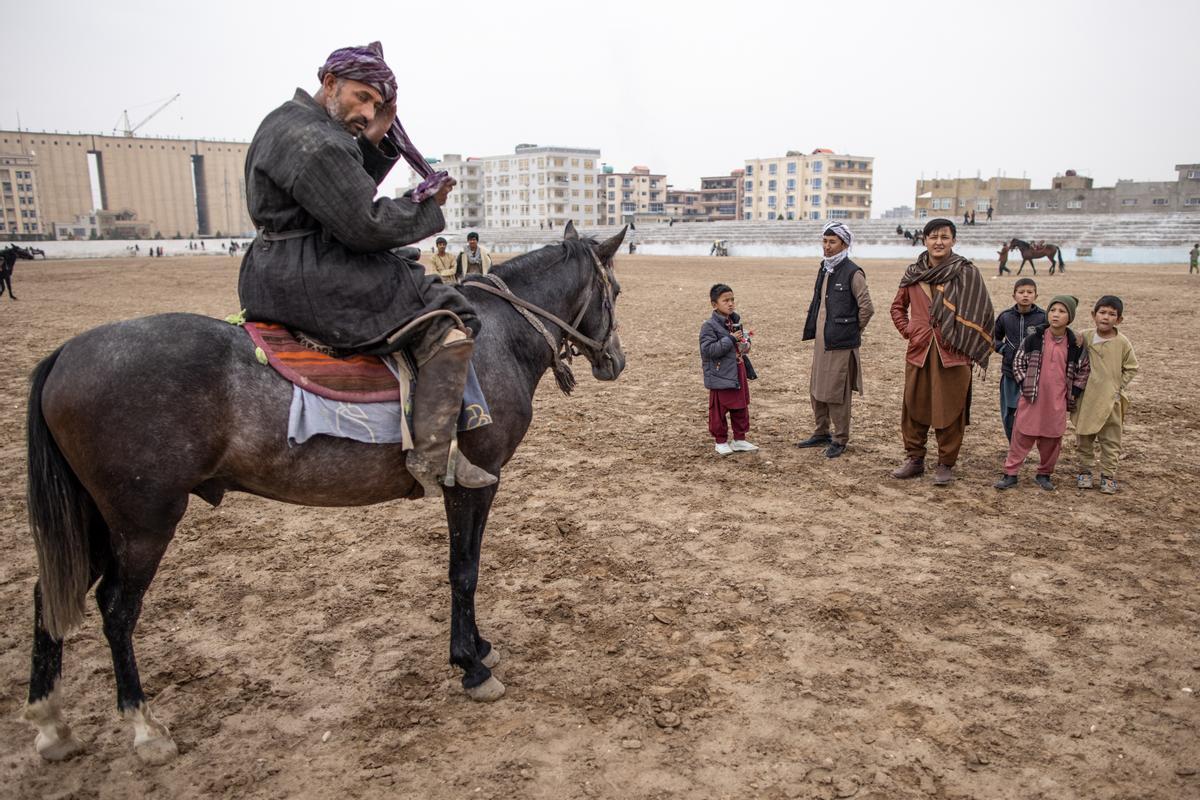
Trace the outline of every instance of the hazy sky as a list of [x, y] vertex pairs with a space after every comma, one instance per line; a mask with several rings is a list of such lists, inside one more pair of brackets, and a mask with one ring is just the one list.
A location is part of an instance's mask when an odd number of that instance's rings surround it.
[[[379, 39], [400, 81], [400, 116], [424, 155], [499, 155], [520, 142], [601, 148], [603, 160], [619, 169], [646, 164], [679, 187], [697, 187], [700, 175], [725, 174], [748, 159], [822, 147], [875, 158], [874, 214], [911, 201], [919, 176], [1026, 175], [1039, 187], [1070, 167], [1107, 186], [1119, 178], [1174, 179], [1173, 164], [1200, 161], [1200, 3], [1195, 0], [1116, 2], [790, 2], [380, 2], [81, 2], [1, 0], [9, 77], [0, 93], [0, 127], [48, 130], [111, 133], [125, 108], [135, 124], [177, 91], [183, 96], [139, 130], [139, 134], [250, 140], [261, 118], [300, 87], [316, 90], [316, 70], [333, 48]], [[405, 184], [408, 170], [398, 166], [384, 188]]]

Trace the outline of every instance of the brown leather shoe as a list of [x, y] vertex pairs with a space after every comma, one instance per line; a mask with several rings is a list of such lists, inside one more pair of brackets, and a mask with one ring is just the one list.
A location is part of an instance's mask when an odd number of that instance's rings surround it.
[[951, 467], [943, 464], [938, 464], [935, 469], [933, 484], [936, 486], [944, 486], [954, 482], [955, 478]]
[[896, 469], [892, 471], [891, 476], [897, 479], [909, 479], [921, 476], [925, 472], [924, 459], [909, 458]]

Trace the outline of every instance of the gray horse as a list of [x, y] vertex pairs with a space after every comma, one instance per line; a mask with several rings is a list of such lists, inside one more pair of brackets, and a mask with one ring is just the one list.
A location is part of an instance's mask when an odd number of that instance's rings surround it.
[[[167, 314], [104, 325], [69, 340], [34, 369], [28, 411], [28, 506], [40, 566], [34, 593], [34, 642], [26, 719], [37, 727], [36, 750], [49, 761], [68, 757], [81, 748], [61, 714], [56, 686], [61, 674], [63, 637], [82, 621], [86, 592], [97, 580], [96, 597], [114, 662], [118, 710], [133, 721], [135, 751], [147, 763], [163, 763], [178, 752], [168, 730], [151, 712], [140, 683], [131, 639], [146, 593], [192, 493], [216, 506], [227, 491], [241, 491], [289, 503], [318, 506], [355, 506], [421, 496], [421, 487], [406, 473], [401, 445], [374, 445], [322, 436], [292, 448], [285, 441], [292, 385], [256, 360], [254, 344], [240, 327], [190, 314]], [[471, 462], [497, 475], [518, 448], [532, 420], [532, 396], [548, 367], [565, 393], [575, 383], [565, 362], [576, 348], [586, 357], [597, 380], [615, 381], [625, 366], [614, 308], [620, 290], [611, 264], [625, 231], [602, 243], [582, 238], [568, 224], [564, 241], [516, 258], [462, 287], [483, 320], [473, 361], [495, 422], [461, 434], [460, 447]], [[451, 606], [450, 661], [464, 671], [462, 686], [474, 700], [496, 700], [505, 688], [490, 672], [500, 654], [477, 630], [474, 602], [483, 533], [498, 484], [481, 489], [446, 488], [443, 500], [449, 526]]]

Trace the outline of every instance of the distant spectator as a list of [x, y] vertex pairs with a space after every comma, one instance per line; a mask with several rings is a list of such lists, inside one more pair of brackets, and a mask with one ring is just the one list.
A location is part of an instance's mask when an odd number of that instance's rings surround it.
[[457, 282], [455, 257], [447, 252], [447, 239], [439, 236], [435, 241], [435, 251], [431, 258], [433, 273], [437, 275], [447, 284], [453, 284]]
[[976, 221], [976, 211], [971, 209], [969, 216], [969, 225], [975, 225]]
[[993, 213], [993, 208], [990, 202], [986, 212], [986, 219], [989, 223], [992, 219]]
[[487, 274], [491, 271], [492, 261], [490, 253], [480, 246], [478, 233], [470, 232], [467, 236], [467, 248], [457, 255], [455, 277], [460, 282], [465, 275], [477, 274]]
[[1200, 274], [1200, 243], [1195, 243], [1190, 252], [1190, 261], [1189, 274], [1196, 273]]

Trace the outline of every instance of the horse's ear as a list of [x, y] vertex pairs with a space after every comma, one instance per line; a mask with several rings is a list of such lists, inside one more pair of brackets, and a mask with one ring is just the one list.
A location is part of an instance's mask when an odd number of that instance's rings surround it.
[[576, 229], [573, 224], [574, 221], [568, 220], [564, 229], [564, 240], [577, 240], [580, 238]]
[[618, 252], [628, 229], [627, 225], [616, 234], [597, 246], [595, 251], [602, 263], [607, 263]]

